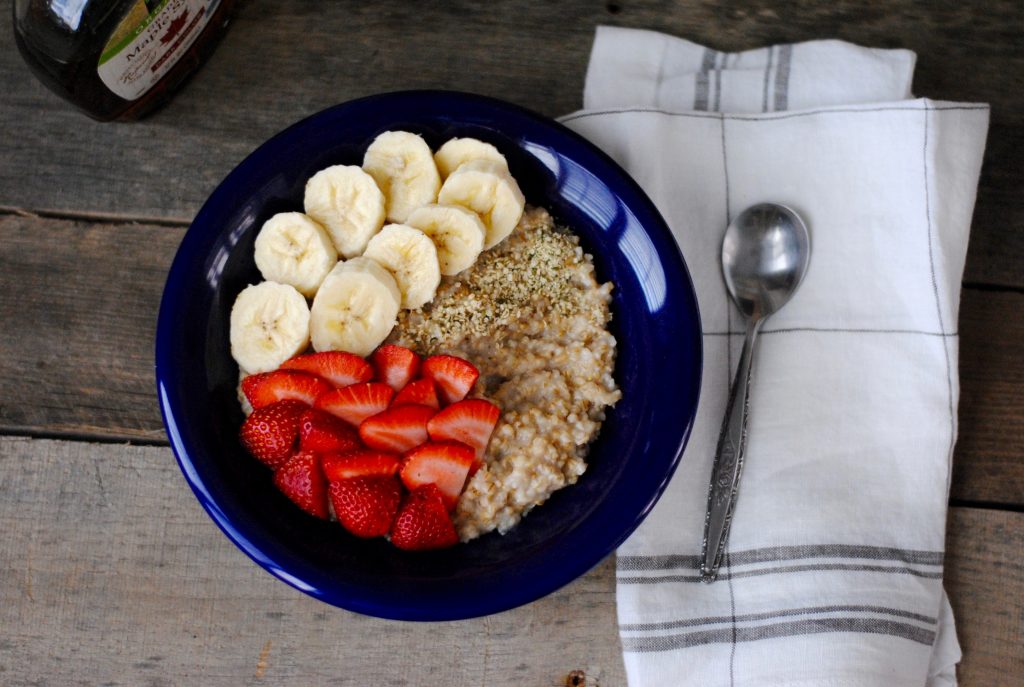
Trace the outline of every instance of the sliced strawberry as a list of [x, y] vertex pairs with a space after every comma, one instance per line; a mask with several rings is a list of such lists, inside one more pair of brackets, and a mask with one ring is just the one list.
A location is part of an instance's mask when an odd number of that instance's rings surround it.
[[411, 551], [447, 548], [458, 543], [458, 537], [441, 494], [435, 486], [428, 484], [413, 491], [402, 505], [392, 525], [390, 535], [392, 544], [401, 549]]
[[334, 390], [316, 399], [315, 407], [339, 417], [357, 428], [364, 419], [387, 409], [394, 394], [393, 389], [386, 384], [375, 382], [357, 384]]
[[326, 479], [324, 477], [316, 454], [309, 452], [298, 452], [274, 474], [274, 483], [284, 494], [304, 511], [318, 518], [328, 519]]
[[454, 356], [444, 355], [437, 355], [427, 358], [422, 365], [422, 377], [431, 379], [435, 382], [442, 403], [446, 405], [462, 400], [467, 395], [480, 375], [477, 368], [467, 361]]
[[366, 447], [387, 451], [404, 452], [426, 442], [428, 438], [427, 423], [434, 415], [436, 411], [432, 408], [422, 405], [404, 405], [392, 407], [363, 421], [359, 427], [359, 435]]
[[401, 499], [401, 485], [394, 476], [388, 477], [359, 477], [330, 482], [329, 493], [332, 505], [339, 521], [349, 532], [358, 537], [369, 538], [387, 535], [398, 510]]
[[374, 372], [371, 365], [361, 357], [351, 353], [340, 351], [325, 351], [298, 356], [286, 361], [281, 365], [281, 369], [293, 369], [312, 373], [329, 381], [336, 387], [343, 387], [358, 383], [366, 382], [371, 380]]
[[388, 477], [393, 476], [397, 473], [400, 466], [400, 458], [395, 454], [363, 449], [337, 454], [327, 454], [322, 457], [322, 466], [326, 479], [330, 482], [361, 477]]
[[241, 383], [242, 391], [254, 409], [263, 407], [282, 400], [298, 400], [312, 407], [317, 397], [331, 391], [334, 387], [324, 379], [308, 373], [294, 370], [279, 370], [247, 376]]
[[277, 469], [289, 459], [298, 447], [302, 414], [309, 408], [304, 403], [288, 400], [278, 402], [254, 410], [242, 424], [239, 435], [241, 442], [248, 452], [272, 469]]
[[420, 366], [420, 358], [416, 353], [407, 348], [391, 344], [385, 344], [377, 349], [371, 357], [376, 373], [375, 379], [389, 385], [397, 392], [407, 385], [416, 375]]
[[426, 484], [435, 484], [444, 500], [446, 507], [450, 510], [454, 509], [475, 460], [474, 449], [457, 442], [428, 442], [408, 452], [403, 460], [400, 475], [402, 481], [409, 490], [413, 491]]
[[432, 441], [457, 441], [474, 448], [477, 468], [482, 463], [484, 454], [491, 435], [500, 416], [500, 409], [494, 404], [482, 399], [467, 399], [451, 404], [431, 418], [427, 427]]
[[392, 401], [392, 406], [415, 404], [427, 406], [437, 410], [441, 407], [440, 406], [436, 390], [436, 386], [432, 380], [424, 378], [413, 381], [408, 384], [398, 392]]
[[334, 415], [314, 408], [306, 408], [300, 422], [299, 437], [300, 450], [322, 453], [338, 453], [362, 448], [357, 432], [350, 425]]

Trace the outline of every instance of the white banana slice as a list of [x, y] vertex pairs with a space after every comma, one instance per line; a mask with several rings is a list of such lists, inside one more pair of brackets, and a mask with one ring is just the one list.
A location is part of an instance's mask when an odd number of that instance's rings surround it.
[[231, 311], [229, 335], [232, 355], [242, 370], [248, 373], [259, 373], [273, 370], [286, 360], [303, 351], [308, 346], [310, 333], [310, 310], [305, 298], [292, 286], [269, 281], [246, 287], [237, 297]]
[[438, 197], [439, 203], [459, 205], [474, 211], [480, 216], [487, 230], [483, 248], [489, 249], [507, 237], [517, 225], [525, 207], [525, 198], [513, 177], [498, 163], [487, 160], [473, 160], [460, 165], [444, 182]]
[[323, 227], [303, 213], [288, 212], [276, 214], [264, 223], [255, 241], [255, 263], [266, 280], [291, 285], [308, 298], [312, 297], [325, 277], [338, 262], [337, 252], [329, 235]]
[[469, 161], [482, 159], [492, 161], [501, 165], [507, 171], [508, 167], [506, 158], [492, 145], [476, 139], [468, 138], [453, 138], [442, 145], [434, 155], [434, 159], [442, 178], [446, 178], [462, 164]]
[[482, 252], [486, 232], [486, 228], [479, 216], [474, 212], [458, 205], [448, 205], [430, 204], [417, 209], [408, 217], [407, 224], [421, 231], [428, 236], [435, 245], [441, 274], [447, 276], [455, 275], [471, 266]]
[[404, 131], [388, 131], [377, 136], [367, 149], [364, 156], [363, 169], [373, 177], [386, 198], [386, 215], [389, 222], [404, 222], [412, 210], [436, 201], [441, 182], [430, 148], [420, 136]]
[[310, 330], [314, 349], [318, 351], [339, 350], [366, 357], [381, 344], [395, 326], [401, 300], [401, 294], [393, 276], [376, 261], [366, 257], [357, 257], [338, 264], [326, 278], [315, 296], [311, 310]]
[[383, 226], [385, 215], [385, 197], [373, 178], [357, 166], [336, 165], [320, 170], [306, 182], [304, 204], [306, 214], [326, 227], [338, 253], [347, 259], [361, 254], [370, 238]]
[[254, 410], [251, 403], [245, 395], [242, 389], [242, 383], [244, 379], [250, 375], [245, 370], [239, 369], [239, 380], [236, 389], [236, 393], [242, 412], [247, 418]]
[[389, 270], [394, 277], [402, 296], [401, 307], [409, 309], [416, 309], [432, 300], [440, 281], [440, 270], [437, 250], [431, 239], [421, 230], [402, 224], [388, 224], [370, 240], [363, 257], [372, 258]]

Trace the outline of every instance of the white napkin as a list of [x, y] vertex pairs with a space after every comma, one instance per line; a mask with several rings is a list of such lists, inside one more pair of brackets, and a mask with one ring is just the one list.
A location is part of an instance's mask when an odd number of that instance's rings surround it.
[[[907, 51], [866, 49], [837, 41], [820, 41], [727, 55], [653, 32], [602, 28], [596, 34], [582, 110], [562, 120], [617, 159], [647, 191], [668, 221], [688, 264], [699, 298], [705, 343], [702, 395], [691, 440], [669, 488], [645, 522], [617, 553], [618, 620], [630, 685], [875, 687], [899, 685], [954, 685], [959, 649], [949, 605], [941, 586], [946, 512], [958, 401], [957, 330], [960, 283], [988, 121], [988, 106], [908, 99], [915, 55]], [[809, 224], [813, 241], [809, 272], [794, 299], [765, 325], [755, 363], [747, 455], [724, 565], [717, 583], [699, 583], [698, 566], [710, 470], [733, 373], [742, 343], [742, 322], [727, 296], [720, 270], [720, 243], [728, 220], [747, 206], [762, 201], [778, 201], [797, 209]]]

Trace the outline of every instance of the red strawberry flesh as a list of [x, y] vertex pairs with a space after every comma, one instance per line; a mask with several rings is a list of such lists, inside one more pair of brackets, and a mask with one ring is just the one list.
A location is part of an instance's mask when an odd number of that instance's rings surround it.
[[402, 452], [407, 451], [427, 441], [428, 437], [427, 424], [436, 412], [433, 408], [421, 405], [394, 406], [363, 421], [359, 427], [359, 435], [365, 445], [371, 448], [386, 451]]
[[363, 449], [337, 454], [327, 454], [322, 457], [322, 465], [325, 476], [329, 482], [360, 477], [388, 477], [393, 476], [398, 472], [401, 462], [399, 457], [395, 454]]
[[469, 393], [479, 376], [479, 372], [477, 368], [467, 361], [457, 357], [448, 355], [437, 355], [427, 358], [422, 365], [422, 376], [435, 382], [442, 403], [446, 405], [462, 400]]
[[338, 453], [362, 448], [357, 432], [350, 425], [339, 418], [327, 412], [313, 408], [306, 408], [300, 421], [299, 438], [299, 446], [301, 450], [319, 453]]
[[403, 484], [411, 491], [429, 484], [436, 486], [448, 510], [454, 509], [475, 460], [475, 455], [472, 448], [456, 442], [428, 442], [408, 452], [403, 460], [400, 475]]
[[298, 452], [274, 473], [274, 485], [304, 511], [318, 518], [327, 519], [328, 515], [327, 502], [327, 486], [316, 454], [309, 452]]
[[407, 348], [391, 344], [385, 344], [377, 349], [372, 355], [371, 359], [376, 372], [375, 380], [388, 384], [396, 392], [401, 390], [416, 376], [420, 366], [420, 358], [416, 353]]
[[303, 402], [287, 400], [277, 402], [254, 410], [242, 424], [239, 435], [241, 442], [248, 452], [272, 469], [277, 469], [289, 459], [298, 447], [302, 415], [309, 409]]
[[351, 385], [340, 389], [335, 389], [317, 398], [315, 407], [338, 417], [356, 427], [365, 419], [387, 409], [394, 394], [393, 389], [386, 384], [377, 382], [370, 382]]
[[475, 450], [477, 466], [481, 463], [491, 435], [500, 416], [500, 409], [494, 404], [482, 399], [467, 399], [451, 404], [435, 415], [428, 423], [428, 431], [433, 441], [457, 441], [468, 445]]
[[435, 486], [427, 485], [413, 491], [406, 499], [399, 510], [390, 531], [391, 542], [399, 549], [410, 551], [440, 549], [449, 547], [458, 543], [458, 537], [441, 495]]
[[330, 391], [334, 388], [328, 381], [306, 372], [279, 369], [274, 371], [247, 376], [241, 383], [242, 391], [254, 409], [261, 408], [281, 400], [297, 400], [311, 407], [318, 397]]
[[387, 535], [398, 510], [401, 499], [401, 485], [395, 477], [361, 477], [345, 479], [331, 482], [329, 486], [329, 493], [332, 505], [339, 521], [349, 532], [358, 537], [369, 538]]
[[351, 353], [340, 351], [324, 351], [310, 354], [301, 355], [286, 361], [281, 365], [281, 369], [291, 369], [303, 371], [313, 374], [325, 379], [338, 388], [369, 381], [373, 378], [374, 371], [371, 365], [361, 357]]
[[408, 384], [397, 393], [392, 402], [392, 406], [412, 404], [423, 405], [430, 407], [436, 410], [440, 408], [436, 387], [432, 380], [423, 378], [413, 381]]

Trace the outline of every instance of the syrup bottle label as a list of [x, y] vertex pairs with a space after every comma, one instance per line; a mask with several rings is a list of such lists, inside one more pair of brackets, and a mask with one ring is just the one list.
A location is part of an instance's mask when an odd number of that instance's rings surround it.
[[117, 95], [129, 101], [138, 99], [160, 81], [198, 37], [221, 0], [138, 0], [116, 28], [100, 56], [98, 67], [98, 75], [105, 85]]

